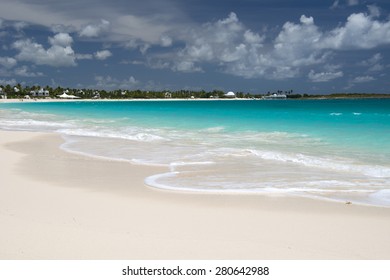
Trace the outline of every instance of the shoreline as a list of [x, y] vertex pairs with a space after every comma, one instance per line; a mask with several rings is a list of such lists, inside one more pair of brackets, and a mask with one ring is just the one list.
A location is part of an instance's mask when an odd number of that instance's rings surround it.
[[372, 99], [390, 99], [390, 93], [389, 96], [373, 96], [345, 97], [327, 97], [321, 96], [317, 97], [313, 96], [301, 98], [274, 99], [252, 98], [193, 98], [195, 99], [187, 98], [140, 98], [107, 99], [81, 99], [62, 99], [50, 98], [46, 99], [42, 98], [30, 99], [0, 99], [0, 103], [19, 103], [52, 102], [122, 102], [128, 102], [132, 101], [136, 102], [147, 101], [153, 102], [154, 101], [164, 101], [168, 102], [177, 101], [269, 101], [273, 101], [277, 100], [282, 101], [290, 100], [292, 101], [315, 100], [349, 100]]
[[4, 183], [0, 188], [0, 223], [2, 227], [0, 234], [0, 259], [390, 259], [390, 209], [346, 204], [294, 197], [250, 195], [195, 194], [157, 190], [144, 185], [144, 178], [158, 172], [163, 172], [165, 168], [132, 165], [127, 163], [102, 160], [68, 153], [58, 148], [63, 141], [58, 134], [28, 132], [0, 131], [0, 152], [2, 156], [0, 175]]
[[[132, 101], [136, 102], [147, 101], [164, 101], [168, 102], [173, 101], [241, 101], [239, 100], [246, 101], [253, 101], [253, 99], [247, 98], [197, 98], [193, 99], [189, 98], [180, 98], [162, 99], [164, 98], [146, 99], [141, 98], [133, 99], [45, 99], [40, 98], [36, 99], [0, 99], [0, 103], [20, 103], [24, 102], [28, 103], [43, 102], [128, 102]], [[257, 100], [263, 100], [261, 99], [254, 99]]]

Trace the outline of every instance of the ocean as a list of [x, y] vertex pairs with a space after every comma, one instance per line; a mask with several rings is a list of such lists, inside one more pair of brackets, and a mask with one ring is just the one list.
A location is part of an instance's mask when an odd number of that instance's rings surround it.
[[145, 178], [145, 182], [148, 186], [162, 189], [200, 192], [260, 194], [265, 195], [302, 196], [322, 199], [390, 207], [390, 99], [330, 99], [326, 100], [254, 100], [116, 101], [34, 102], [0, 103], [0, 129], [54, 132], [61, 134], [65, 142], [61, 148], [67, 151], [97, 157], [143, 165], [166, 166], [168, 172]]

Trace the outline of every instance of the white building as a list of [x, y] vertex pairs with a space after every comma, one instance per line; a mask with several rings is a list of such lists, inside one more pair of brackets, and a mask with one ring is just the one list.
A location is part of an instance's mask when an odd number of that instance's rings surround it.
[[30, 93], [32, 97], [49, 97], [49, 93], [51, 93], [47, 90], [45, 90], [42, 88], [37, 91], [36, 90], [30, 91]]
[[100, 99], [101, 97], [99, 91], [95, 91], [94, 94], [95, 95], [91, 98], [94, 99]]
[[236, 96], [234, 92], [231, 91], [227, 93], [224, 95], [226, 98], [236, 98]]
[[59, 95], [56, 95], [60, 98], [65, 99], [76, 99], [80, 98], [80, 97], [73, 95], [69, 95], [66, 93], [70, 91], [64, 91], [63, 94]]
[[3, 88], [1, 86], [0, 89], [0, 95], [1, 99], [7, 99], [7, 96], [5, 92], [3, 92]]
[[277, 99], [285, 99], [288, 97], [284, 94], [278, 94], [274, 93], [274, 94], [266, 96], [263, 96], [262, 99], [268, 99], [266, 100]]

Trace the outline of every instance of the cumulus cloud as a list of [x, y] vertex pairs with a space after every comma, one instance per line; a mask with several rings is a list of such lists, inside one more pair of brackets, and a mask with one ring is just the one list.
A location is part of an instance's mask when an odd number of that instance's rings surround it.
[[101, 50], [103, 51], [98, 51], [94, 53], [95, 58], [99, 60], [104, 60], [113, 55], [112, 54], [109, 50]]
[[349, 16], [345, 25], [334, 29], [323, 35], [320, 47], [338, 50], [359, 49], [371, 49], [386, 44], [390, 44], [390, 21], [381, 22], [364, 13], [355, 13]]
[[[235, 75], [250, 78], [264, 77], [271, 79], [282, 79], [296, 77], [303, 74], [303, 69], [317, 65], [321, 65], [329, 63], [336, 53], [342, 50], [358, 50], [373, 49], [390, 43], [390, 20], [380, 21], [370, 14], [360, 13], [350, 14], [345, 23], [331, 30], [322, 30], [316, 25], [313, 17], [302, 15], [298, 23], [286, 22], [274, 39], [270, 38], [266, 41], [265, 36], [249, 29], [240, 21], [235, 13], [229, 14], [227, 18], [204, 24], [199, 28], [193, 28], [186, 31], [185, 46], [177, 52], [165, 57], [161, 56], [154, 60], [154, 64], [164, 67], [169, 67], [175, 71], [191, 72], [202, 71], [202, 66], [206, 63], [212, 63], [220, 66], [221, 71]], [[313, 69], [308, 75], [309, 79], [316, 82], [323, 82], [338, 78], [343, 76], [343, 71], [337, 70], [315, 71]]]
[[16, 55], [16, 59], [22, 61], [28, 61], [40, 65], [47, 65], [55, 67], [68, 66], [76, 66], [75, 58], [76, 59], [75, 53], [70, 45], [73, 41], [69, 34], [63, 33], [59, 33], [53, 37], [49, 37], [49, 42], [52, 46], [46, 49], [40, 44], [28, 39], [17, 40], [17, 41], [13, 43], [12, 47], [20, 52]]
[[110, 22], [106, 20], [102, 19], [99, 23], [93, 24], [89, 24], [83, 27], [79, 33], [79, 36], [82, 37], [97, 37], [104, 33], [108, 31], [110, 27]]
[[219, 64], [222, 68], [222, 71], [247, 78], [264, 77], [272, 79], [280, 79], [296, 77], [299, 73], [300, 67], [322, 63], [327, 56], [327, 52], [315, 48], [314, 46], [321, 37], [321, 33], [315, 25], [312, 17], [301, 16], [299, 24], [288, 22], [283, 26], [282, 30], [275, 39], [271, 48], [269, 46], [265, 47], [265, 36], [248, 29], [239, 20], [235, 13], [230, 13], [227, 18], [214, 22], [204, 24], [200, 29], [193, 29], [188, 32], [189, 36], [186, 40], [186, 46], [181, 50], [178, 53], [171, 68], [176, 71], [191, 72], [202, 71], [200, 64], [206, 62]]
[[58, 33], [53, 37], [49, 37], [49, 43], [54, 46], [55, 45], [65, 47], [70, 46], [73, 42], [73, 40], [71, 36], [67, 33]]
[[197, 64], [201, 62], [217, 62], [224, 66], [240, 62], [247, 58], [252, 54], [256, 54], [258, 50], [262, 47], [263, 37], [246, 28], [239, 20], [235, 13], [230, 13], [227, 18], [211, 23], [207, 23], [198, 28], [194, 28], [187, 31], [186, 46], [178, 52], [177, 59], [172, 66], [173, 70], [189, 72], [201, 71], [201, 67]]
[[320, 43], [321, 37], [322, 34], [314, 23], [314, 18], [302, 15], [299, 24], [289, 22], [285, 23], [281, 31], [275, 40], [273, 58], [280, 63], [290, 65], [296, 67], [312, 65], [324, 62], [327, 54], [317, 47]]

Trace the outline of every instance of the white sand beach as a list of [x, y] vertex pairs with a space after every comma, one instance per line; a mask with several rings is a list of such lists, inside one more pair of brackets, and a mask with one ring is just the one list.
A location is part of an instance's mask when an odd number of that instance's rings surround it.
[[160, 171], [153, 167], [137, 166], [126, 163], [101, 160], [63, 152], [59, 147], [62, 142], [60, 135], [26, 132], [0, 131], [0, 259], [390, 259], [390, 208], [371, 207], [301, 198], [252, 195], [224, 195], [181, 193], [152, 189], [144, 185], [144, 178]]

